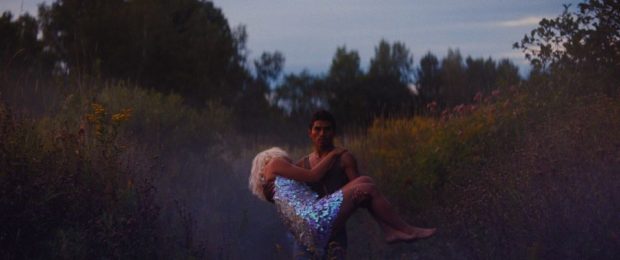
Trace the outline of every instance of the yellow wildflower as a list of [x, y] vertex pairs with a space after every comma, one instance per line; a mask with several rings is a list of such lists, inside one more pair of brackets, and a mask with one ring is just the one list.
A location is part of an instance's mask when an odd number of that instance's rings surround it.
[[121, 122], [126, 121], [130, 118], [132, 113], [132, 109], [131, 108], [127, 108], [122, 110], [118, 113], [111, 116], [113, 117], [111, 118], [113, 122]]
[[92, 107], [95, 113], [95, 115], [103, 115], [105, 112], [105, 108], [100, 104], [92, 102]]
[[92, 123], [93, 122], [97, 121], [97, 117], [93, 114], [87, 114], [86, 117], [87, 121]]

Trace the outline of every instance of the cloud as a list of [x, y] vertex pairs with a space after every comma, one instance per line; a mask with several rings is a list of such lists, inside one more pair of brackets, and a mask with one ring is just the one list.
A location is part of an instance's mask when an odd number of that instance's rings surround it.
[[500, 21], [495, 23], [496, 26], [503, 27], [520, 27], [535, 26], [545, 17], [533, 16], [528, 16], [530, 17], [526, 17], [512, 20]]
[[524, 57], [524, 53], [518, 50], [513, 50], [515, 51], [504, 52], [498, 53], [495, 55], [493, 56], [500, 58], [519, 59], [525, 58]]

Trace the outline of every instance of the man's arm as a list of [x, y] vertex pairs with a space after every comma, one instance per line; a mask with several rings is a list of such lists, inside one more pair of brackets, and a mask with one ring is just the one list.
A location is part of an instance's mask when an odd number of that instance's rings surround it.
[[351, 181], [360, 176], [360, 174], [358, 168], [357, 162], [353, 154], [347, 151], [343, 154], [342, 154], [340, 159], [342, 168], [343, 168], [346, 175], [349, 180], [350, 181]]
[[305, 156], [303, 157], [296, 162], [295, 165], [299, 167], [306, 168], [305, 165], [305, 163], [304, 162], [307, 156]]

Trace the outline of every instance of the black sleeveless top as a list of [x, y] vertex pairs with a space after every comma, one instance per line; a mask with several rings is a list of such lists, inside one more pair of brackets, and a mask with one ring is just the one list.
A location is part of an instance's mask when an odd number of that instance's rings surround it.
[[[317, 193], [321, 197], [331, 194], [340, 189], [349, 181], [340, 163], [340, 157], [338, 157], [331, 168], [328, 171], [318, 182], [314, 183], [308, 183], [312, 190]], [[309, 158], [309, 156], [304, 157], [303, 167], [307, 169], [311, 169]]]

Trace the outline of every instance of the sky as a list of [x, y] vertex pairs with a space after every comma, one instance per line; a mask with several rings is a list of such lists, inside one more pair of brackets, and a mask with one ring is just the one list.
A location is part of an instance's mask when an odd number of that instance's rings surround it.
[[[544, 17], [550, 18], [557, 17], [563, 10], [563, 4], [578, 4], [578, 0], [214, 0], [214, 4], [222, 10], [232, 28], [244, 24], [249, 35], [247, 44], [251, 61], [264, 52], [281, 51], [285, 57], [285, 72], [296, 73], [306, 70], [315, 74], [327, 72], [336, 49], [342, 46], [359, 52], [363, 68], [367, 67], [377, 45], [383, 39], [391, 43], [398, 41], [404, 43], [410, 50], [417, 65], [419, 58], [430, 51], [441, 59], [449, 48], [458, 49], [464, 57], [485, 58], [491, 57], [496, 60], [508, 58], [518, 65], [523, 75], [530, 69], [520, 50], [512, 49], [512, 45], [537, 26], [538, 21]], [[53, 2], [49, 0], [0, 0], [0, 12], [8, 10], [15, 14], [26, 13], [36, 14], [37, 4], [41, 2]]]

